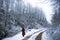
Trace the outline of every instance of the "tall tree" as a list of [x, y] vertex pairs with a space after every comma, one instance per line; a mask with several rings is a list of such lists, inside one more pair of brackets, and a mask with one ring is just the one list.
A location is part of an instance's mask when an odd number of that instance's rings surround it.
[[[60, 25], [60, 1], [58, 0], [54, 0], [55, 3], [53, 4], [53, 5], [55, 9], [54, 8], [55, 12], [55, 13], [52, 18], [52, 24], [53, 26], [57, 26]], [[56, 1], [57, 2], [55, 2], [55, 1]]]

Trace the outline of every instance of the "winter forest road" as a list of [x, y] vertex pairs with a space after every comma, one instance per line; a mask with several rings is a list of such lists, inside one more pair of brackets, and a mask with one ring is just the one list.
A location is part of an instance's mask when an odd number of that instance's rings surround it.
[[33, 35], [38, 34], [35, 36], [35, 40], [41, 40], [42, 36], [42, 34], [45, 33], [43, 32], [47, 30], [44, 30], [44, 28], [40, 30], [36, 32], [35, 32], [32, 34], [28, 36], [21, 40], [29, 40], [29, 37], [30, 39]]

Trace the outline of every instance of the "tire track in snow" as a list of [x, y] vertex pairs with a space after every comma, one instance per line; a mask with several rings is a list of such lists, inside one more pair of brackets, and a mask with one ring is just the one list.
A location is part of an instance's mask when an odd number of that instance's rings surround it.
[[41, 40], [42, 38], [42, 36], [43, 32], [40, 32], [35, 39], [36, 40]]

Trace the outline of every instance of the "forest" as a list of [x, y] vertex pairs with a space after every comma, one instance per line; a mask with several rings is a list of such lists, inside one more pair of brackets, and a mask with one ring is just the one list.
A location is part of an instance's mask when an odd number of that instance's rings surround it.
[[[55, 36], [55, 34], [54, 34], [53, 38], [58, 36], [58, 39], [53, 39], [53, 40], [59, 40], [60, 36], [57, 35], [60, 35], [60, 0], [44, 0], [42, 1], [42, 0], [37, 0], [35, 1], [35, 0], [32, 1], [32, 0], [0, 0], [0, 39], [7, 38], [7, 37], [11, 37], [14, 36], [20, 32], [21, 32], [21, 29], [23, 24], [26, 31], [28, 31], [29, 29], [37, 29], [37, 30], [41, 28], [47, 28], [47, 31], [48, 33], [53, 33], [51, 31], [55, 30], [54, 31], [57, 31], [57, 33], [56, 34], [57, 36]], [[49, 14], [49, 13], [51, 13]], [[41, 3], [40, 3], [41, 2]], [[43, 29], [44, 30], [44, 29]], [[58, 30], [58, 31], [57, 30]], [[50, 32], [49, 32], [50, 31]], [[48, 39], [47, 40], [48, 40]]]

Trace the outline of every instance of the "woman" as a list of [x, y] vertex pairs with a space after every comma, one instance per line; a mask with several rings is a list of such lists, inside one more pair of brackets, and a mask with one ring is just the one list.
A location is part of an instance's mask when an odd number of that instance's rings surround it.
[[23, 26], [22, 27], [22, 34], [23, 38], [25, 34], [25, 30]]

